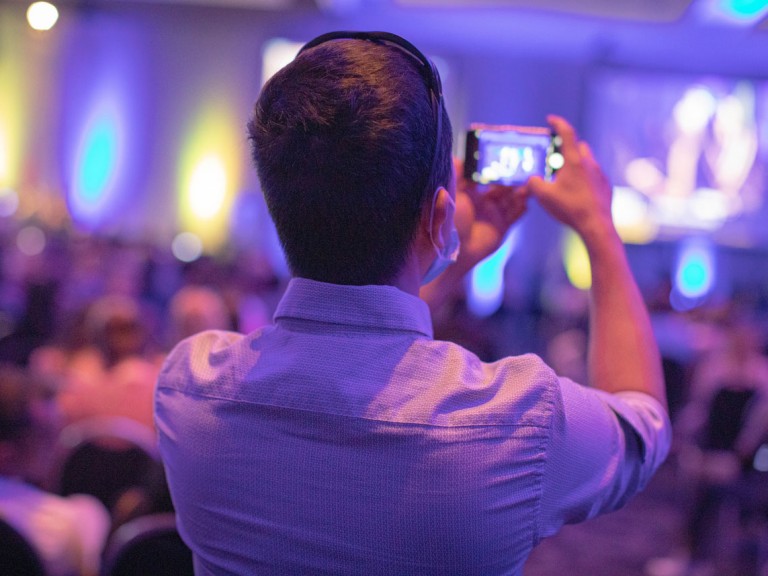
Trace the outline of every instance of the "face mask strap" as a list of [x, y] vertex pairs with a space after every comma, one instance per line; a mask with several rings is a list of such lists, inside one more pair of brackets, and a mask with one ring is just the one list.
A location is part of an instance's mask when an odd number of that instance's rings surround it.
[[[434, 239], [432, 231], [433, 230], [434, 216], [437, 200], [437, 198], [442, 187], [438, 187], [436, 190], [432, 200], [430, 214], [429, 224], [429, 228], [430, 240], [435, 248], [439, 253], [439, 249]], [[448, 195], [449, 200], [455, 211], [456, 206], [455, 202], [452, 198]]]

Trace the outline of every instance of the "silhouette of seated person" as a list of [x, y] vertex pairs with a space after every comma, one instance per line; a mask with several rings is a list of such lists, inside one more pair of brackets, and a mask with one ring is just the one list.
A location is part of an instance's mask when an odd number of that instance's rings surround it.
[[[89, 418], [117, 416], [129, 418], [154, 431], [153, 412], [153, 395], [160, 362], [148, 355], [147, 329], [138, 303], [134, 298], [112, 295], [97, 300], [88, 309], [85, 318], [86, 344], [67, 354], [62, 350], [48, 349], [45, 359], [46, 368], [41, 370], [38, 362], [32, 363], [40, 372], [56, 371], [64, 377], [57, 401], [67, 424]], [[32, 360], [38, 360], [44, 356], [39, 354]]]
[[45, 472], [45, 462], [49, 460], [52, 444], [58, 429], [59, 420], [49, 395], [41, 384], [19, 368], [5, 364], [0, 366], [0, 516], [23, 536], [38, 553], [50, 576], [95, 576], [99, 572], [100, 558], [110, 526], [110, 519], [107, 511], [96, 498], [86, 495], [63, 497], [44, 491], [38, 487]]
[[733, 320], [725, 329], [723, 343], [718, 349], [702, 359], [695, 369], [688, 403], [682, 410], [678, 424], [681, 468], [693, 482], [692, 505], [687, 528], [691, 556], [694, 562], [705, 563], [730, 554], [740, 543], [717, 533], [724, 505], [734, 506], [738, 509], [740, 529], [746, 528], [753, 517], [764, 513], [753, 491], [755, 478], [760, 475], [766, 476], [761, 482], [768, 480], [766, 473], [755, 468], [755, 457], [765, 439], [768, 398], [768, 358], [761, 353], [759, 334], [755, 328], [743, 321]]

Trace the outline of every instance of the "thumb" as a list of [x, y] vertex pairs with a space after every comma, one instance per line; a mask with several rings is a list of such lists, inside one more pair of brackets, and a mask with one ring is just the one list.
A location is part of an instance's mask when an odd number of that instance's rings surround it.
[[523, 187], [525, 194], [529, 196], [540, 197], [547, 193], [548, 185], [541, 176], [536, 175], [529, 178]]
[[562, 197], [559, 198], [557, 192], [554, 182], [549, 182], [538, 176], [532, 176], [526, 184], [526, 188], [531, 197], [535, 198], [541, 207], [552, 216], [564, 223], [565, 214], [563, 212]]

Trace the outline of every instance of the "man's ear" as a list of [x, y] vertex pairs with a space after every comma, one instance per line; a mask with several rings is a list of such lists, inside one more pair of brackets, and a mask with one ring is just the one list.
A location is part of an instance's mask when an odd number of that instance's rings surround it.
[[444, 249], [448, 239], [447, 235], [443, 230], [445, 224], [451, 213], [451, 209], [452, 202], [448, 190], [441, 186], [436, 191], [431, 200], [425, 207], [422, 213], [421, 224], [427, 238], [436, 245], [438, 249]]

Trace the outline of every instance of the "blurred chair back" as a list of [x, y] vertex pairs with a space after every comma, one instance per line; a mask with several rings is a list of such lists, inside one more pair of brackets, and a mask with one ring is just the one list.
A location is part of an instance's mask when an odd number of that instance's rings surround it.
[[140, 517], [123, 524], [111, 537], [104, 556], [102, 576], [194, 576], [192, 552], [181, 539], [176, 528], [175, 517], [171, 512]]
[[78, 493], [94, 495], [112, 512], [122, 493], [131, 488], [142, 485], [153, 467], [161, 466], [154, 432], [130, 419], [118, 417], [105, 417], [85, 420], [71, 424], [62, 431], [57, 445], [58, 463], [54, 477], [54, 490], [62, 496]]
[[37, 552], [22, 534], [0, 517], [0, 574], [18, 576], [47, 576], [41, 559]]
[[753, 398], [755, 394], [753, 389], [730, 386], [723, 386], [715, 395], [710, 406], [708, 417], [703, 433], [702, 448], [712, 450], [733, 450], [737, 439], [742, 429]]

